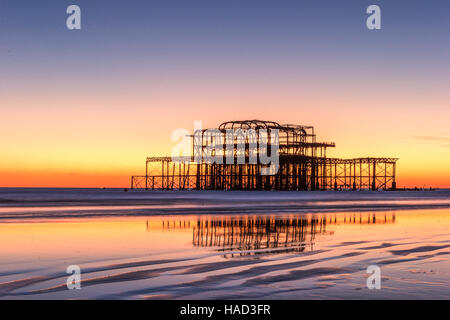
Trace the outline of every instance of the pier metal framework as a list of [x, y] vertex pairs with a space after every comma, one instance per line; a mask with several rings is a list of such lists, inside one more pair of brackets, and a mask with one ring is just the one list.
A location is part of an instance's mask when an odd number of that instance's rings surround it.
[[[211, 129], [197, 130], [193, 136], [192, 156], [185, 157], [180, 161], [175, 161], [170, 157], [147, 157], [145, 176], [132, 176], [131, 181], [131, 189], [146, 190], [307, 190], [379, 190], [396, 189], [396, 166], [397, 158], [382, 158], [368, 157], [348, 159], [332, 158], [327, 157], [327, 149], [336, 147], [333, 142], [317, 142], [314, 127], [288, 124], [282, 125], [272, 121], [247, 120], [243, 121], [232, 121], [223, 123], [210, 134]], [[270, 154], [274, 148], [275, 142], [278, 149], [278, 158], [279, 164], [277, 172], [272, 175], [261, 175], [262, 169], [269, 167], [259, 161], [251, 162], [253, 152]], [[273, 130], [278, 130], [278, 141], [270, 141], [270, 135], [259, 136], [265, 129], [267, 133]], [[209, 155], [221, 160], [217, 162], [205, 161], [205, 155]], [[255, 142], [264, 140], [266, 144], [264, 150]], [[230, 135], [230, 129], [239, 134]], [[231, 158], [232, 162], [226, 160]]]

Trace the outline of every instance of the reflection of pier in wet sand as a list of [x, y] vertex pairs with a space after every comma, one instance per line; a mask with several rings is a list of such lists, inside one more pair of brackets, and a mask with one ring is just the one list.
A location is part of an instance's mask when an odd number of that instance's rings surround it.
[[161, 229], [167, 231], [186, 229], [192, 229], [192, 243], [194, 247], [212, 247], [219, 251], [228, 251], [239, 250], [238, 255], [249, 255], [294, 252], [312, 251], [316, 235], [331, 235], [335, 232], [327, 229], [328, 225], [356, 224], [365, 225], [395, 223], [395, 214], [379, 214], [371, 213], [346, 215], [321, 215], [281, 217], [265, 216], [243, 216], [221, 217], [214, 218], [210, 217], [199, 217], [195, 220], [165, 220], [156, 224], [147, 222], [147, 230]]

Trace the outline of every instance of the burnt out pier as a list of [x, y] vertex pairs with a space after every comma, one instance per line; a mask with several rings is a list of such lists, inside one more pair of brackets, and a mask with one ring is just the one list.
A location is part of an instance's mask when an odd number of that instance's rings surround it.
[[[396, 166], [397, 158], [364, 157], [348, 159], [328, 157], [326, 152], [335, 146], [335, 142], [318, 142], [313, 126], [285, 124], [281, 125], [273, 121], [246, 120], [242, 121], [233, 121], [222, 123], [218, 128], [197, 130], [193, 133], [192, 156], [176, 158], [170, 157], [147, 157], [145, 164], [145, 175], [131, 177], [131, 189], [137, 190], [305, 190], [396, 190]], [[261, 160], [260, 153], [268, 154], [276, 152], [277, 163], [274, 170], [269, 170], [271, 165]], [[276, 131], [276, 138], [270, 134]]]

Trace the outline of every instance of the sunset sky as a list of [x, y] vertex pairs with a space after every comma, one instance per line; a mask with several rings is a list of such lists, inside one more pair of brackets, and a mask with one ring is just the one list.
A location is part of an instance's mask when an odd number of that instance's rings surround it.
[[[169, 155], [175, 143], [170, 140], [172, 131], [178, 128], [192, 130], [194, 120], [202, 120], [205, 127], [215, 127], [227, 120], [259, 119], [315, 126], [319, 140], [336, 142], [336, 148], [328, 155], [335, 157], [385, 156], [398, 158], [398, 186], [450, 187], [450, 2], [446, 0], [410, 0], [274, 1], [256, 0], [62, 1], [1, 0], [0, 9], [0, 187], [128, 187], [131, 174], [144, 174], [145, 156]], [[81, 6], [82, 30], [67, 30], [66, 25], [66, 7], [72, 4]], [[381, 6], [382, 30], [366, 29], [366, 9], [371, 3]]]

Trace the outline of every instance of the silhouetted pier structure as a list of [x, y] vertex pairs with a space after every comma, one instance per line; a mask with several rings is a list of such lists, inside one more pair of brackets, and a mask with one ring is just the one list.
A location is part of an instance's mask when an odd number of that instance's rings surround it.
[[[220, 134], [211, 136], [205, 135], [206, 129], [194, 132], [192, 156], [183, 158], [183, 162], [175, 161], [170, 157], [147, 157], [145, 176], [132, 176], [131, 181], [131, 189], [144, 190], [301, 190], [381, 190], [396, 189], [396, 166], [397, 158], [382, 158], [368, 157], [348, 159], [332, 158], [327, 157], [327, 149], [336, 147], [334, 142], [317, 142], [314, 127], [288, 124], [282, 125], [272, 121], [247, 120], [222, 123], [215, 131]], [[274, 130], [278, 131], [279, 169], [274, 175], [262, 175], [261, 170], [269, 166], [259, 162], [249, 163], [254, 149], [258, 155], [261, 150], [253, 143], [261, 137], [253, 137], [245, 133], [253, 130], [258, 134], [261, 129], [269, 131]], [[212, 163], [205, 161], [203, 156], [218, 148], [224, 150], [231, 144], [233, 163], [229, 164], [226, 160], [229, 155], [225, 152], [212, 155], [222, 157], [222, 163]], [[269, 140], [264, 151], [269, 154], [275, 142]], [[241, 135], [229, 135], [226, 130], [240, 130]], [[246, 160], [243, 165], [238, 162], [242, 157]], [[244, 146], [244, 151], [238, 148]]]

